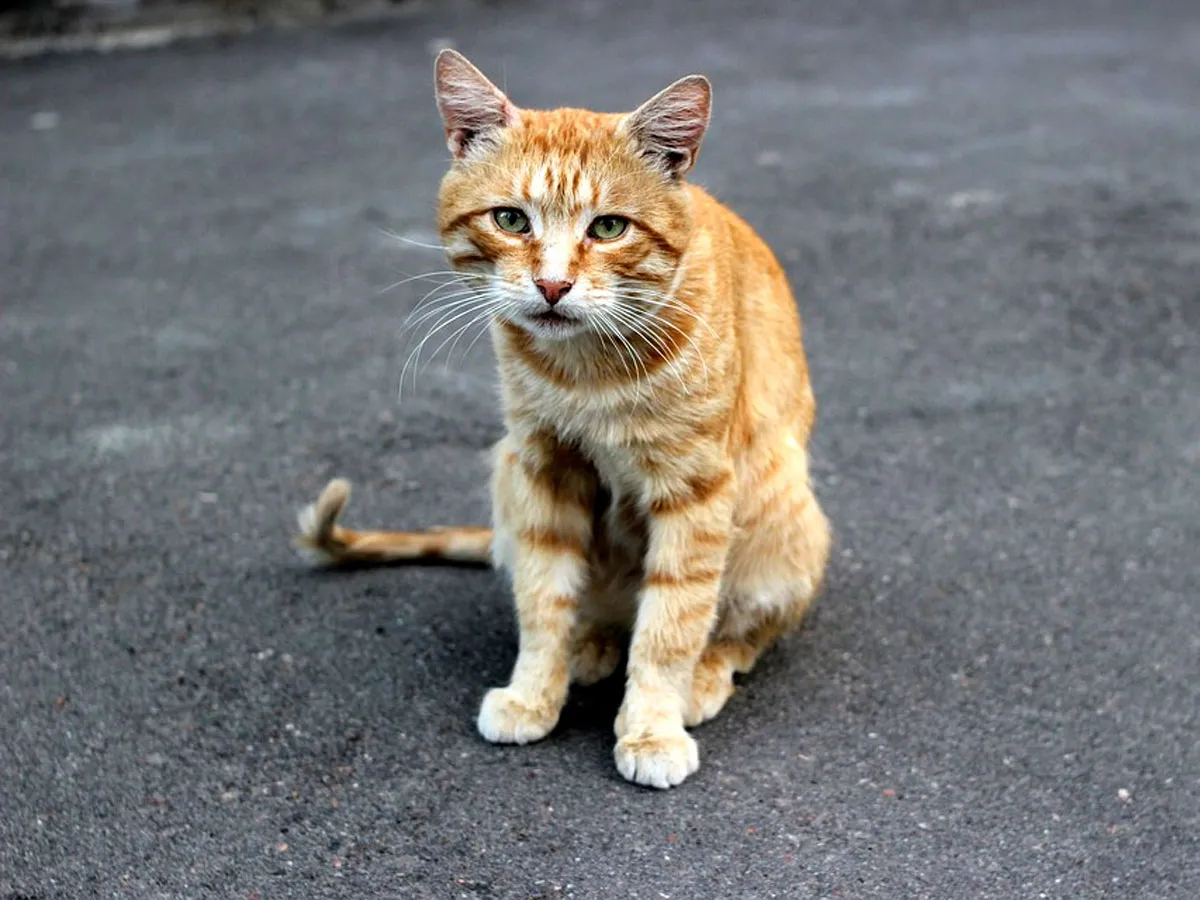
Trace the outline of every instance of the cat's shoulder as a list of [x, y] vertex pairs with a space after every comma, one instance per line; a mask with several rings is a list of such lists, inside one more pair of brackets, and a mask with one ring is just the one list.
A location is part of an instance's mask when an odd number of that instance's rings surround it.
[[779, 268], [773, 252], [765, 240], [756, 229], [731, 207], [700, 186], [689, 182], [688, 187], [691, 200], [692, 213], [697, 226], [710, 234], [718, 245], [730, 244], [730, 251], [749, 252], [751, 256], [773, 271]]

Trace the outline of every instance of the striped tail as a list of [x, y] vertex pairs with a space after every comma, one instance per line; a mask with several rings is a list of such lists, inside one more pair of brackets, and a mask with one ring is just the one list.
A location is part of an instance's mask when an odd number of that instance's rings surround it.
[[300, 531], [293, 541], [313, 562], [324, 565], [385, 563], [422, 560], [443, 560], [461, 563], [490, 564], [491, 529], [476, 527], [458, 527], [438, 528], [420, 532], [356, 531], [337, 525], [337, 519], [350, 497], [351, 487], [348, 481], [339, 478], [333, 480], [324, 488], [316, 502], [303, 510], [298, 519]]

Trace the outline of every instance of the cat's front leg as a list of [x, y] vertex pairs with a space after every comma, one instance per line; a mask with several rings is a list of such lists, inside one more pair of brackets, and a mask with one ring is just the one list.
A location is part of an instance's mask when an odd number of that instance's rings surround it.
[[690, 697], [693, 673], [716, 618], [723, 567], [729, 544], [734, 487], [733, 470], [728, 466], [715, 466], [657, 487], [648, 504], [649, 543], [645, 560], [645, 581], [641, 592], [628, 665], [626, 695], [616, 722], [617, 742], [614, 753], [617, 767], [625, 778], [643, 785], [665, 788], [678, 784], [695, 771], [699, 764], [697, 744], [684, 728], [684, 717]]
[[487, 740], [500, 743], [526, 743], [543, 738], [555, 726], [567, 696], [570, 678], [570, 658], [580, 598], [587, 577], [596, 477], [582, 459], [547, 436], [537, 433], [523, 437], [509, 436], [497, 447], [492, 485], [496, 563], [511, 571], [519, 631], [519, 652], [508, 686], [487, 691], [476, 722], [480, 733]]

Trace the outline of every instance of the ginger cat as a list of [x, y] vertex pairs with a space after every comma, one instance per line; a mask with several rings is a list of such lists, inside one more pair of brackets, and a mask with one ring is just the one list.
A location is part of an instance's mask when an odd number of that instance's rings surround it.
[[447, 49], [436, 61], [436, 95], [453, 161], [439, 192], [439, 230], [450, 262], [475, 287], [469, 301], [488, 317], [500, 374], [506, 435], [494, 450], [493, 529], [453, 528], [415, 533], [352, 531], [335, 523], [350, 494], [347, 482], [335, 479], [301, 518], [301, 544], [329, 563], [440, 557], [493, 563], [510, 571], [521, 640], [510, 683], [486, 692], [476, 724], [491, 742], [524, 743], [542, 739], [555, 727], [571, 683], [589, 684], [614, 673], [629, 634], [626, 693], [615, 724], [617, 769], [630, 781], [663, 789], [680, 783], [698, 768], [698, 745], [686, 729], [716, 716], [734, 691], [733, 674], [748, 672], [768, 645], [800, 620], [821, 586], [831, 541], [828, 523], [811, 489], [806, 448], [816, 415], [796, 308], [781, 266], [751, 227], [700, 189], [685, 183], [710, 120], [710, 82], [697, 74], [678, 81], [629, 114], [519, 109], [463, 56]]

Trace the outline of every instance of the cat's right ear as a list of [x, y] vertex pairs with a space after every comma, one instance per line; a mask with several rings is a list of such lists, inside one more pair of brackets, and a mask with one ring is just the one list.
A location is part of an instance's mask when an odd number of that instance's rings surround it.
[[517, 123], [518, 110], [505, 95], [462, 55], [454, 50], [447, 49], [438, 54], [435, 65], [435, 90], [437, 105], [445, 127], [448, 148], [456, 159], [462, 159], [472, 150], [494, 139], [499, 130]]

